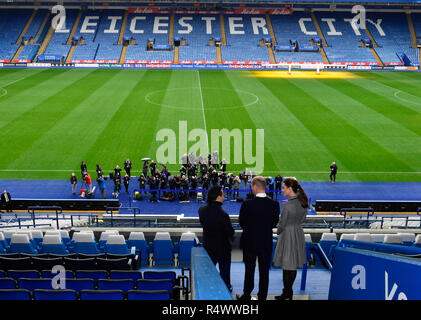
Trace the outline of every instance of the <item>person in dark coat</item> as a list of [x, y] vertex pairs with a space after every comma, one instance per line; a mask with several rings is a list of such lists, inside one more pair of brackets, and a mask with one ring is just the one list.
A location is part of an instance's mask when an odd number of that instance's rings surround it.
[[199, 208], [199, 220], [203, 228], [203, 245], [212, 261], [216, 265], [218, 262], [221, 277], [224, 281], [228, 289], [231, 291], [232, 287], [230, 281], [231, 254], [233, 238], [235, 232], [233, 228], [228, 214], [222, 209], [222, 204], [225, 197], [221, 186], [211, 187], [208, 193], [207, 204]]
[[282, 205], [282, 213], [277, 228], [278, 239], [273, 260], [273, 265], [283, 269], [283, 279], [284, 287], [282, 295], [274, 297], [278, 300], [292, 300], [293, 294], [293, 285], [297, 273], [296, 269], [302, 267], [307, 261], [304, 232], [301, 225], [304, 221], [306, 217], [308, 206], [308, 199], [306, 193], [295, 178], [285, 178], [282, 189], [284, 196], [289, 197], [288, 201]]
[[336, 181], [336, 176], [338, 168], [335, 162], [332, 162], [332, 163], [330, 167], [330, 179], [331, 183], [335, 183]]
[[130, 178], [131, 174], [132, 163], [130, 159], [126, 159], [124, 163], [124, 168], [126, 173]]
[[76, 195], [77, 179], [76, 175], [74, 174], [76, 173], [72, 173], [70, 180], [70, 182], [72, 186], [72, 194], [75, 195]]
[[12, 209], [12, 199], [9, 192], [5, 189], [4, 189], [2, 194], [1, 195], [0, 199], [3, 206], [6, 210], [8, 212], [13, 212]]
[[130, 178], [129, 174], [127, 172], [123, 178], [123, 182], [125, 189], [126, 193], [129, 193], [128, 188], [129, 188]]
[[266, 186], [265, 180], [262, 176], [257, 176], [252, 179], [251, 184], [252, 191], [255, 196], [255, 199], [244, 201], [240, 209], [239, 222], [243, 230], [240, 241], [240, 246], [243, 251], [243, 260], [245, 264], [244, 291], [243, 295], [237, 297], [238, 300], [251, 300], [251, 293], [254, 288], [254, 278], [256, 262], [256, 257], [259, 265], [259, 288], [257, 296], [259, 300], [265, 300], [267, 297], [269, 278], [269, 273], [273, 243], [272, 229], [275, 228], [279, 219], [280, 209], [279, 202], [273, 200], [266, 196], [265, 190]]

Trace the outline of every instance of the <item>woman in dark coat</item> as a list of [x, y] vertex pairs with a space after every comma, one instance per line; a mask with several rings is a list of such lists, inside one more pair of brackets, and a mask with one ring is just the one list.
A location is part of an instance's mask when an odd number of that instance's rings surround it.
[[304, 232], [301, 225], [305, 221], [308, 205], [308, 199], [305, 192], [298, 182], [295, 178], [286, 178], [283, 184], [282, 191], [284, 195], [289, 197], [289, 201], [282, 205], [282, 212], [277, 227], [278, 239], [274, 255], [273, 265], [283, 269], [283, 279], [284, 287], [282, 295], [274, 297], [278, 300], [283, 300], [287, 299], [292, 300], [293, 292], [292, 288], [297, 273], [296, 269], [302, 267], [307, 261]]

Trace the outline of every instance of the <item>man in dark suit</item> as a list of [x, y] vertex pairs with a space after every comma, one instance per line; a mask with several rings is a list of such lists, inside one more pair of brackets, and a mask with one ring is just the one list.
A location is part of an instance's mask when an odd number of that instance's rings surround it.
[[12, 199], [9, 192], [5, 189], [1, 195], [0, 199], [3, 207], [5, 208], [7, 212], [12, 212]]
[[256, 257], [259, 265], [259, 288], [257, 296], [259, 300], [265, 300], [267, 297], [269, 278], [269, 273], [273, 243], [273, 233], [272, 229], [275, 228], [279, 220], [280, 208], [279, 202], [273, 200], [266, 196], [265, 190], [266, 186], [265, 180], [262, 176], [257, 176], [252, 179], [251, 184], [252, 191], [255, 196], [254, 199], [244, 202], [241, 207], [239, 217], [239, 223], [243, 230], [240, 241], [240, 245], [243, 250], [243, 260], [245, 264], [244, 291], [243, 295], [236, 297], [240, 300], [251, 300], [251, 293], [254, 288], [254, 277], [256, 262]]
[[230, 283], [231, 254], [234, 231], [228, 214], [222, 209], [222, 205], [224, 198], [224, 194], [221, 186], [215, 186], [208, 191], [207, 205], [200, 207], [199, 212], [199, 220], [203, 227], [203, 245], [211, 259], [215, 265], [218, 263], [221, 277], [230, 291], [233, 289]]

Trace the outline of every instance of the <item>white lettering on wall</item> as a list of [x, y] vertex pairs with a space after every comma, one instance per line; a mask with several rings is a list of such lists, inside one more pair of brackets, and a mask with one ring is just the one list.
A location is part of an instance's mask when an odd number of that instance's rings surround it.
[[120, 30], [116, 29], [116, 25], [117, 21], [122, 19], [122, 17], [120, 16], [108, 16], [108, 20], [111, 20], [111, 23], [109, 29], [104, 30], [104, 33], [108, 34], [112, 34], [119, 33], [119, 31]]
[[357, 25], [354, 19], [344, 19], [345, 22], [349, 22], [355, 34], [355, 35], [360, 36], [361, 36], [361, 34]]
[[212, 21], [215, 21], [215, 17], [203, 17], [200, 19], [206, 22], [206, 34], [212, 34]]
[[340, 32], [336, 31], [334, 24], [332, 23], [336, 21], [336, 19], [334, 18], [322, 18], [321, 21], [326, 22], [328, 24], [329, 30], [327, 33], [327, 35], [334, 36], [332, 35], [336, 35], [338, 36], [342, 35], [342, 32]]
[[188, 21], [192, 21], [193, 19], [193, 17], [183, 17], [179, 19], [178, 22], [182, 28], [188, 28], [185, 30], [178, 30], [178, 33], [181, 34], [190, 34], [192, 32], [193, 28], [191, 24], [185, 22], [186, 20]]
[[240, 35], [245, 34], [244, 30], [238, 30], [238, 28], [242, 28], [244, 27], [243, 23], [236, 23], [238, 20], [238, 22], [242, 22], [243, 21], [242, 17], [229, 17], [228, 20], [229, 24], [229, 28], [230, 34], [235, 34]]
[[306, 27], [304, 22], [310, 22], [313, 20], [310, 18], [300, 18], [298, 22], [301, 30], [304, 34], [309, 35], [317, 35], [317, 32], [315, 31], [308, 31]]
[[136, 28], [136, 24], [138, 20], [146, 20], [146, 17], [144, 16], [136, 16], [138, 17], [134, 17], [131, 21], [129, 30], [134, 34], [143, 34], [144, 32], [144, 30], [137, 30]]
[[[169, 17], [156, 16], [154, 19], [153, 32], [155, 34], [168, 34], [168, 31], [169, 23], [166, 23], [160, 22], [165, 20], [168, 21], [169, 19]], [[167, 28], [166, 30], [160, 29], [161, 27], [165, 27]]]
[[376, 23], [373, 21], [369, 19], [367, 19], [365, 20], [375, 26], [380, 35], [381, 36], [385, 36], [385, 34], [381, 26], [380, 25], [382, 21], [382, 19], [377, 19], [377, 22]]
[[366, 288], [366, 271], [364, 266], [360, 265], [356, 265], [352, 267], [351, 273], [356, 275], [352, 278], [351, 285], [354, 290], [365, 290]]
[[268, 30], [266, 26], [266, 22], [265, 18], [261, 17], [252, 17], [251, 20], [253, 29], [253, 33], [256, 35], [259, 35], [259, 29], [261, 29], [263, 34], [267, 35], [268, 34]]
[[[99, 19], [99, 16], [86, 16], [84, 20], [81, 28], [80, 33], [95, 33], [95, 28], [97, 27], [98, 22], [91, 22], [91, 20], [95, 20]], [[94, 29], [88, 29], [88, 27], [93, 27]]]

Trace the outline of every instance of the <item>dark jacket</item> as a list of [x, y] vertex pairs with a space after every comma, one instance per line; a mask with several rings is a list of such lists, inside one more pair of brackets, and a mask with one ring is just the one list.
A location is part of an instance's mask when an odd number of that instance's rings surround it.
[[271, 251], [273, 244], [273, 228], [275, 228], [279, 220], [280, 208], [279, 202], [273, 200], [267, 197], [264, 198], [256, 197], [252, 200], [249, 200], [243, 203], [240, 210], [239, 219], [239, 223], [243, 230], [240, 241], [240, 245], [243, 250], [249, 250], [256, 252]]
[[[2, 192], [0, 197], [1, 203], [6, 204], [6, 198], [3, 192]], [[10, 204], [11, 199], [12, 200], [9, 192], [5, 192], [7, 193], [7, 196]]]
[[216, 257], [218, 261], [230, 261], [231, 257], [232, 243], [235, 231], [232, 226], [229, 216], [222, 208], [222, 203], [215, 201], [203, 206], [199, 208], [199, 220], [203, 227], [203, 244], [208, 253]]

